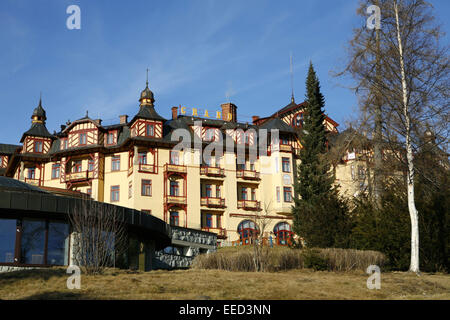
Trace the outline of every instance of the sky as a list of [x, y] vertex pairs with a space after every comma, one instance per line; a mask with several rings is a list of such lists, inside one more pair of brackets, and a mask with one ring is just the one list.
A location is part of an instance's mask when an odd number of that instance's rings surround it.
[[[346, 60], [346, 47], [352, 36], [352, 29], [365, 24], [356, 14], [357, 0], [331, 0], [327, 1], [307, 0], [280, 1], [266, 0], [169, 0], [165, 1], [123, 0], [42, 0], [36, 1], [0, 0], [0, 108], [1, 112], [0, 143], [18, 144], [22, 135], [31, 125], [31, 115], [42, 93], [42, 104], [47, 114], [47, 127], [50, 132], [59, 131], [61, 124], [84, 117], [87, 110], [92, 119], [102, 118], [105, 125], [119, 123], [119, 115], [126, 114], [131, 118], [139, 111], [139, 94], [145, 87], [146, 69], [149, 69], [149, 88], [155, 93], [155, 108], [164, 118], [171, 118], [171, 106], [206, 109], [210, 111], [220, 110], [220, 104], [230, 101], [237, 105], [238, 122], [251, 122], [252, 115], [267, 116], [291, 102], [290, 54], [293, 56], [294, 93], [297, 103], [304, 101], [307, 70], [310, 60], [314, 64], [326, 101], [325, 112], [338, 123], [341, 130], [357, 111], [357, 99], [349, 87], [352, 81], [334, 77], [331, 72], [341, 70]], [[71, 14], [65, 13], [69, 5], [78, 5], [81, 13], [81, 29], [68, 30], [66, 23]], [[450, 0], [434, 0], [436, 17], [444, 26], [447, 33], [446, 18], [450, 12]]]

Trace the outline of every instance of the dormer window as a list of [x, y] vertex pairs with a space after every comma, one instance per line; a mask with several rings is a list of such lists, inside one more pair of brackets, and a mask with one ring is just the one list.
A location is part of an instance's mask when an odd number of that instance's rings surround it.
[[41, 141], [35, 141], [34, 144], [34, 152], [37, 153], [42, 153], [43, 149], [43, 142]]
[[87, 143], [86, 133], [80, 133], [79, 136], [79, 145], [86, 145]]
[[155, 131], [154, 124], [147, 124], [146, 127], [146, 136], [151, 136], [152, 138], [155, 134]]
[[115, 136], [114, 132], [109, 132], [107, 135], [107, 144], [110, 145], [115, 144]]

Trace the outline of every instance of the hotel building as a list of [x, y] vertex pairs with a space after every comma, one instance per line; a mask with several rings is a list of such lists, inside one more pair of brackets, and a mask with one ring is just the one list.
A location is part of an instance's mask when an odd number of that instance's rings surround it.
[[[302, 126], [304, 103], [297, 104], [292, 97], [290, 104], [267, 117], [262, 118], [254, 116], [251, 124], [238, 121], [237, 106], [232, 103], [222, 104], [220, 111], [214, 112], [214, 119], [205, 115], [199, 116], [196, 109], [188, 110], [182, 107], [172, 107], [172, 119], [165, 119], [156, 111], [154, 95], [147, 84], [140, 96], [140, 107], [132, 118], [124, 115], [118, 116], [118, 123], [113, 125], [102, 125], [102, 120], [87, 116], [62, 126], [60, 131], [52, 134], [46, 128], [47, 115], [40, 100], [31, 117], [31, 128], [22, 135], [19, 145], [0, 145], [0, 174], [43, 188], [72, 190], [87, 194], [96, 200], [138, 210], [161, 219], [171, 225], [217, 233], [219, 245], [245, 244], [253, 232], [260, 232], [254, 222], [257, 216], [268, 216], [270, 220], [266, 236], [272, 235], [275, 244], [284, 244], [292, 234], [291, 206], [293, 205], [294, 189], [300, 144], [297, 131]], [[203, 152], [211, 145], [227, 139], [233, 142], [231, 149], [224, 150], [223, 154], [213, 152], [212, 157], [199, 161], [199, 149], [173, 151], [178, 142], [178, 129], [189, 134], [192, 139], [200, 141], [200, 148]], [[330, 134], [338, 135], [337, 122], [326, 116], [325, 125]], [[246, 150], [244, 164], [237, 160], [240, 147]], [[259, 135], [261, 129], [266, 129], [269, 137], [266, 143]], [[249, 150], [258, 150], [257, 158], [249, 157]], [[337, 174], [348, 175], [346, 170], [337, 170]], [[347, 161], [340, 166], [349, 167]]]

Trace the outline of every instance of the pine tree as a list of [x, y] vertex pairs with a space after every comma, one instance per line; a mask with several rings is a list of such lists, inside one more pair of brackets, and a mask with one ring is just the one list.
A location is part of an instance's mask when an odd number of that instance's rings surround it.
[[300, 137], [302, 148], [300, 154], [301, 163], [298, 168], [298, 180], [295, 185], [296, 194], [295, 205], [293, 209], [294, 225], [294, 231], [306, 241], [307, 246], [322, 247], [348, 247], [348, 236], [350, 228], [347, 218], [347, 205], [339, 196], [333, 185], [334, 178], [330, 170], [330, 164], [325, 155], [327, 151], [327, 135], [324, 123], [325, 118], [324, 111], [325, 100], [320, 90], [320, 84], [311, 62], [309, 69], [306, 84], [306, 102], [303, 130]]

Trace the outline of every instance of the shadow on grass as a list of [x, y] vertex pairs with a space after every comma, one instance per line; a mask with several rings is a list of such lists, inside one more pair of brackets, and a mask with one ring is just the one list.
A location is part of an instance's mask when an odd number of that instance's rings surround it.
[[73, 291], [74, 292], [62, 291], [46, 291], [48, 292], [44, 292], [31, 295], [27, 297], [22, 298], [21, 300], [89, 300], [93, 298], [90, 296], [79, 292]]
[[48, 280], [53, 277], [58, 277], [67, 276], [65, 269], [61, 268], [51, 268], [47, 269], [34, 269], [15, 271], [0, 273], [0, 282], [3, 280], [12, 281], [16, 280], [33, 279], [39, 279]]

